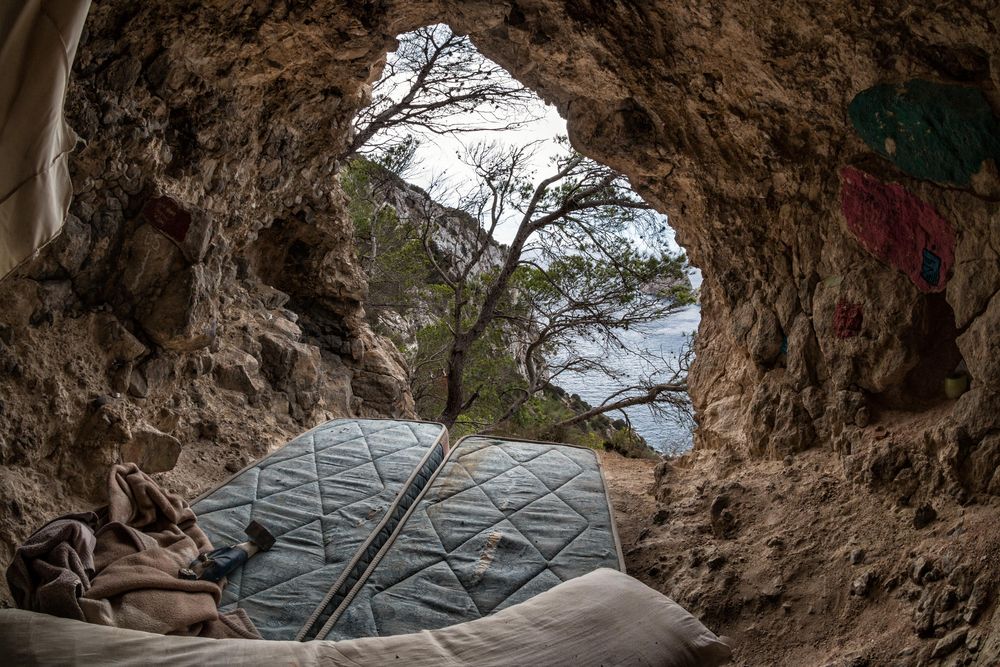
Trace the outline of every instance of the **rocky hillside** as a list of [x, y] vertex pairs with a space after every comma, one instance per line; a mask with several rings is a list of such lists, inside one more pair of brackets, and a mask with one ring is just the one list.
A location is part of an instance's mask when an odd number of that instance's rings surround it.
[[[981, 508], [1000, 492], [1000, 194], [999, 189], [1000, 21], [994, 0], [857, 2], [813, 0], [750, 2], [480, 0], [175, 3], [108, 0], [93, 4], [66, 105], [70, 122], [85, 142], [73, 156], [74, 213], [60, 239], [0, 286], [0, 557], [43, 518], [89, 496], [108, 462], [123, 456], [180, 465], [165, 479], [181, 491], [192, 491], [248, 457], [331, 414], [407, 414], [411, 406], [398, 357], [364, 324], [365, 291], [333, 159], [398, 33], [444, 21], [560, 109], [576, 149], [626, 173], [646, 198], [671, 216], [680, 241], [704, 276], [698, 361], [689, 383], [697, 412], [696, 450], [737, 462], [812, 460], [841, 469], [846, 490], [859, 483], [910, 515], [927, 504], [949, 517], [965, 506]], [[994, 600], [973, 621], [957, 614], [930, 635], [995, 626]], [[941, 391], [945, 376], [962, 366], [972, 383], [954, 400]], [[978, 558], [954, 563], [977, 577], [997, 575], [996, 565]], [[973, 525], [995, 554], [1000, 535], [985, 522]], [[823, 640], [834, 646], [853, 626], [827, 627]], [[842, 502], [840, 495], [802, 497], [804, 504]], [[812, 560], [801, 565], [819, 578], [830, 565]], [[990, 660], [965, 650], [957, 660]]]
[[475, 251], [485, 242], [484, 253], [469, 274], [474, 278], [501, 265], [503, 249], [472, 215], [463, 210], [444, 205], [423, 189], [406, 181], [395, 173], [363, 158], [355, 158], [345, 169], [349, 170], [348, 195], [357, 201], [351, 208], [362, 269], [376, 293], [370, 294], [367, 316], [374, 328], [389, 335], [406, 348], [416, 347], [416, 330], [442, 317], [421, 293], [431, 277], [423, 275], [391, 275], [391, 268], [384, 268], [386, 275], [379, 275], [378, 254], [398, 253], [403, 245], [414, 242], [420, 246], [412, 253], [415, 265], [420, 266], [425, 252], [419, 240], [426, 231], [428, 246], [442, 264], [469, 264]]

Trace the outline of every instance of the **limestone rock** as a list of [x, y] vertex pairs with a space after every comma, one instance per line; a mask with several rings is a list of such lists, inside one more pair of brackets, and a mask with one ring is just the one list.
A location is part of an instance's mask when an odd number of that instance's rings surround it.
[[146, 423], [139, 423], [132, 427], [131, 438], [121, 446], [121, 457], [123, 461], [136, 463], [142, 471], [151, 474], [171, 470], [175, 465], [182, 449], [180, 441], [176, 438], [161, 431]]
[[216, 333], [216, 307], [213, 295], [217, 287], [217, 277], [203, 264], [188, 265], [180, 249], [163, 234], [147, 223], [139, 227], [131, 240], [122, 279], [123, 286], [135, 304], [136, 318], [152, 339], [163, 348], [175, 351], [192, 351], [210, 345]]
[[198, 263], [204, 259], [213, 235], [213, 226], [210, 218], [205, 212], [189, 210], [174, 198], [166, 195], [162, 195], [146, 201], [143, 210], [143, 217], [154, 227], [178, 246], [189, 262]]
[[130, 241], [125, 267], [122, 276], [122, 281], [125, 288], [134, 299], [140, 299], [156, 293], [158, 289], [169, 281], [171, 276], [183, 266], [183, 256], [180, 250], [164, 235], [149, 224], [138, 227]]
[[153, 340], [166, 350], [190, 352], [210, 345], [217, 334], [216, 308], [212, 296], [214, 288], [207, 269], [200, 264], [183, 269], [172, 276], [154, 301], [140, 303], [137, 312], [137, 319]]
[[119, 320], [112, 315], [104, 314], [94, 318], [92, 324], [94, 335], [108, 355], [109, 359], [115, 362], [132, 362], [147, 353], [147, 348], [129, 330], [125, 328]]
[[799, 395], [788, 391], [780, 379], [772, 380], [768, 379], [761, 383], [754, 393], [749, 411], [753, 416], [750, 428], [750, 445], [751, 453], [769, 458], [776, 459], [807, 449], [815, 444], [815, 434], [814, 427], [807, 411]]
[[213, 356], [214, 363], [212, 370], [213, 376], [220, 387], [227, 390], [240, 392], [249, 397], [254, 397], [262, 391], [259, 380], [259, 363], [253, 356], [237, 348], [225, 348]]
[[1000, 327], [1000, 291], [992, 297], [986, 311], [974, 320], [962, 335], [958, 336], [957, 343], [974, 381], [983, 383], [994, 391], [1000, 391], [1000, 343], [997, 338]]
[[848, 228], [865, 249], [880, 260], [906, 274], [918, 289], [928, 292], [944, 290], [950, 276], [954, 261], [955, 232], [933, 207], [898, 185], [882, 183], [879, 179], [848, 166], [841, 171], [843, 182], [841, 205]]
[[300, 418], [317, 404], [319, 397], [317, 391], [320, 378], [320, 354], [318, 348], [291, 340], [285, 336], [277, 333], [267, 332], [258, 337], [261, 350], [261, 369], [274, 388], [285, 392], [295, 408], [292, 413]]
[[393, 346], [387, 346], [376, 337], [365, 344], [360, 367], [355, 373], [352, 382], [352, 394], [362, 401], [362, 411], [369, 415], [383, 414], [398, 416], [413, 413], [413, 402], [408, 390], [404, 361], [398, 351]]

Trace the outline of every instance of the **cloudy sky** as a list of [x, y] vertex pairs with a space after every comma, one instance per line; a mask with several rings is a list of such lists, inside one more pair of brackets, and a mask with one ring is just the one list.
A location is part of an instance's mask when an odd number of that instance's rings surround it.
[[[460, 159], [467, 148], [481, 142], [499, 142], [512, 145], [521, 145], [538, 142], [532, 166], [536, 179], [544, 178], [552, 172], [551, 159], [561, 151], [555, 140], [567, 134], [565, 121], [558, 113], [554, 106], [547, 105], [537, 97], [536, 107], [527, 114], [534, 119], [515, 130], [470, 132], [447, 135], [415, 132], [421, 143], [416, 155], [415, 166], [405, 174], [407, 181], [428, 190], [433, 182], [444, 182], [433, 194], [441, 203], [455, 205], [455, 200], [449, 201], [449, 195], [462, 190], [465, 183], [475, 178], [474, 171]], [[495, 234], [498, 241], [508, 243], [516, 231], [516, 221], [512, 220], [506, 224], [499, 227]], [[456, 118], [456, 124], [475, 123], [477, 119], [471, 115]], [[668, 237], [669, 246], [677, 252], [681, 251], [670, 230]], [[700, 276], [693, 276], [694, 284], [700, 284]], [[664, 215], [663, 222], [669, 227], [669, 220]]]

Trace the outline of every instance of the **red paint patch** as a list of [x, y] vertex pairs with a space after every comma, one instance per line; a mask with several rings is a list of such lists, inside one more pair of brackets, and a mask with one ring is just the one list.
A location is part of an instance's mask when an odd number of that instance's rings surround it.
[[178, 202], [169, 196], [161, 196], [148, 200], [143, 209], [143, 215], [147, 221], [160, 231], [177, 242], [182, 243], [187, 235], [192, 219], [190, 213], [184, 210]]
[[886, 184], [871, 176], [850, 167], [844, 167], [840, 173], [842, 180], [841, 205], [848, 227], [866, 250], [882, 261], [906, 274], [922, 292], [938, 292], [944, 290], [954, 261], [954, 233], [951, 227], [931, 205], [919, 199], [897, 184]]
[[836, 305], [833, 324], [835, 336], [843, 339], [855, 337], [860, 332], [863, 320], [863, 312], [860, 304], [855, 303], [844, 300], [840, 300]]

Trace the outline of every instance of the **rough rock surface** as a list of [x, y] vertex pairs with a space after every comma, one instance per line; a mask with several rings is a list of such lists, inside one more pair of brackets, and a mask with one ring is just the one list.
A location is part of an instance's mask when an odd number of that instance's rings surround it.
[[[458, 0], [359, 2], [345, 0], [182, 3], [95, 2], [82, 40], [67, 103], [69, 121], [84, 141], [71, 160], [76, 198], [63, 235], [0, 287], [0, 561], [37, 523], [101, 487], [95, 480], [143, 421], [182, 443], [178, 466], [163, 477], [178, 492], [189, 492], [326, 416], [348, 414], [402, 415], [413, 409], [398, 354], [363, 324], [364, 281], [356, 263], [334, 160], [396, 34], [430, 23], [446, 21], [562, 111], [577, 149], [624, 172], [649, 201], [670, 214], [680, 241], [705, 277], [697, 362], [689, 382], [697, 416], [696, 449], [739, 459], [780, 459], [816, 447], [844, 461], [847, 484], [871, 478], [911, 502], [983, 503], [998, 490], [1000, 386], [996, 331], [1000, 318], [1000, 218], [995, 151], [987, 141], [1000, 110], [1000, 17], [992, 0], [859, 3], [779, 0], [773, 3], [656, 1]], [[845, 166], [928, 204], [954, 234], [954, 265], [938, 278], [945, 291], [927, 292], [887, 259], [911, 247], [874, 253], [852, 233], [842, 208]], [[951, 134], [909, 146], [914, 134], [883, 126], [880, 146], [851, 122], [851, 102], [879, 85], [861, 99], [869, 112], [917, 107], [915, 118], [963, 118], [956, 105], [973, 98], [983, 151]], [[975, 89], [965, 95], [902, 96], [900, 84], [916, 80]], [[963, 361], [972, 389], [955, 401], [943, 398], [941, 383]], [[963, 165], [942, 181], [929, 162]], [[274, 358], [294, 362], [294, 378], [274, 366]], [[167, 196], [181, 212], [157, 209]], [[960, 152], [938, 156], [935, 145]]]
[[842, 465], [834, 452], [814, 449], [788, 461], [739, 461], [716, 451], [699, 452], [662, 464], [605, 454], [602, 461], [610, 489], [627, 567], [632, 575], [672, 597], [734, 643], [736, 665], [884, 666], [995, 665], [1000, 658], [1000, 624], [995, 613], [1000, 567], [993, 528], [999, 500], [964, 507], [951, 499], [936, 499], [935, 519], [917, 528], [913, 521], [922, 508], [889, 495], [878, 473], [861, 486], [852, 482], [858, 472]]

